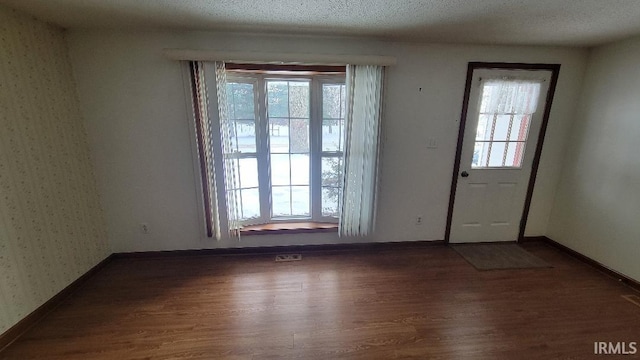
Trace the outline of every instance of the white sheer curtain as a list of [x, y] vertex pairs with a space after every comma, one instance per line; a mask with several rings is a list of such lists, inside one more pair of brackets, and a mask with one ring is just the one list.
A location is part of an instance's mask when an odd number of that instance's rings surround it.
[[378, 164], [381, 122], [382, 97], [384, 70], [383, 66], [357, 65], [348, 65], [346, 78], [347, 96], [345, 123], [346, 132], [345, 143], [345, 149], [344, 174], [339, 229], [340, 236], [366, 236], [373, 230], [376, 211], [376, 198], [378, 178]]
[[482, 96], [480, 113], [504, 113], [531, 114], [536, 111], [541, 84], [539, 80], [520, 80], [505, 78], [490, 78], [482, 80], [482, 87], [483, 91]]
[[218, 120], [220, 128], [220, 135], [223, 163], [225, 194], [227, 213], [228, 232], [230, 237], [240, 238], [240, 210], [238, 205], [239, 201], [237, 192], [233, 190], [236, 182], [234, 167], [234, 159], [230, 156], [233, 152], [232, 140], [233, 136], [232, 124], [229, 118], [227, 106], [227, 83], [226, 78], [225, 63], [218, 60], [215, 64], [215, 76]]

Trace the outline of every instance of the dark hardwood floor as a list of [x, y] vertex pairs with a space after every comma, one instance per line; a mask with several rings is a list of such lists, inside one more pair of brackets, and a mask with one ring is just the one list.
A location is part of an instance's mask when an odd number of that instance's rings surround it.
[[[546, 245], [533, 243], [523, 245], [530, 251], [552, 264], [553, 268], [478, 272], [449, 247], [429, 246], [389, 250], [305, 253], [301, 262], [275, 263], [272, 255], [222, 256], [179, 256], [158, 258], [116, 259], [91, 279], [77, 292], [0, 355], [2, 359], [393, 359], [510, 359], [603, 358], [594, 354], [594, 341], [640, 342], [640, 308], [621, 297], [634, 291], [590, 267]], [[638, 358], [637, 354], [619, 357], [625, 359]]]

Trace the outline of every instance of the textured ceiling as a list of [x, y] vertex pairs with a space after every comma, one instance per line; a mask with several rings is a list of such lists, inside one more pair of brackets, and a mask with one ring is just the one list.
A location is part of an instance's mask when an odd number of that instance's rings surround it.
[[361, 36], [434, 42], [454, 42], [496, 44], [558, 45], [592, 46], [640, 34], [640, 0], [0, 0], [0, 3], [31, 14], [38, 18], [65, 28], [218, 30], [305, 34]]

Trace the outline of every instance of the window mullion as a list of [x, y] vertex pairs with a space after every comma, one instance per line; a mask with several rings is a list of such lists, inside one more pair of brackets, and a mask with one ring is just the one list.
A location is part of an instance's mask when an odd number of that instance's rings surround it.
[[312, 220], [316, 221], [320, 219], [322, 214], [321, 203], [321, 167], [322, 125], [322, 82], [316, 78], [312, 78], [310, 89], [310, 163], [311, 171], [310, 175], [311, 215]]
[[260, 221], [264, 223], [269, 222], [271, 217], [270, 202], [270, 190], [271, 188], [269, 172], [270, 167], [269, 150], [268, 121], [267, 112], [266, 83], [263, 76], [258, 76], [255, 97], [257, 101], [257, 129], [256, 133], [258, 152], [257, 150], [258, 166], [258, 178], [260, 206]]
[[288, 181], [289, 187], [289, 214], [293, 216], [293, 203], [292, 192], [293, 192], [291, 176], [292, 166], [291, 159], [292, 145], [291, 134], [292, 130], [291, 121], [291, 93], [290, 89], [291, 83], [287, 80], [287, 102], [288, 130], [289, 128], [288, 135], [288, 143], [289, 147], [288, 151], [289, 171], [289, 183]]

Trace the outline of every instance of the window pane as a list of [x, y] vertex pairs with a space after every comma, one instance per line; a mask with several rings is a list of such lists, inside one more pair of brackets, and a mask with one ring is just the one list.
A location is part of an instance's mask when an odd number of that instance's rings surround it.
[[256, 151], [255, 120], [236, 120], [235, 125], [233, 129], [237, 138], [237, 150], [242, 153], [255, 153]]
[[238, 159], [228, 159], [226, 163], [227, 165], [231, 167], [232, 174], [233, 178], [233, 189], [239, 189], [240, 187], [240, 181], [239, 164]]
[[289, 120], [285, 118], [271, 118], [269, 121], [270, 149], [270, 153], [289, 153]]
[[345, 85], [341, 85], [341, 100], [342, 98], [341, 105], [341, 117], [345, 117], [346, 111], [346, 87]]
[[487, 158], [489, 146], [490, 142], [481, 142], [479, 141], [475, 143], [473, 156], [472, 161], [472, 167], [487, 167]]
[[290, 124], [290, 149], [291, 153], [309, 153], [309, 121], [305, 119], [291, 119]]
[[273, 217], [291, 216], [291, 195], [289, 186], [273, 186], [272, 189], [272, 213]]
[[232, 82], [227, 84], [227, 94], [229, 118], [232, 120], [230, 128], [230, 141], [234, 151], [245, 152], [256, 152], [255, 119], [254, 85], [249, 83], [234, 83]]
[[227, 192], [227, 196], [235, 196], [235, 201], [236, 209], [240, 215], [241, 219], [242, 217], [242, 210], [241, 191], [239, 190], [234, 190]]
[[309, 154], [292, 154], [290, 159], [291, 163], [291, 181], [292, 185], [309, 185], [309, 174], [310, 170], [309, 159]]
[[240, 185], [242, 188], [259, 187], [258, 182], [257, 159], [255, 158], [245, 158], [239, 159], [240, 175]]
[[540, 87], [540, 82], [521, 80], [490, 79], [483, 83], [479, 115], [476, 132], [476, 139], [473, 156], [471, 163], [472, 168], [493, 167], [520, 167], [530, 124], [531, 115], [536, 111]]
[[344, 121], [340, 120], [326, 120], [326, 118], [323, 122], [322, 131], [322, 151], [341, 151], [344, 133]]
[[322, 157], [322, 185], [325, 186], [342, 187], [342, 163], [341, 158], [337, 157]]
[[341, 84], [323, 84], [323, 115], [322, 138], [322, 151], [342, 151], [343, 147], [344, 135], [345, 98], [345, 85]]
[[228, 110], [227, 108], [229, 119], [236, 119], [235, 112], [234, 96], [233, 87], [234, 83], [227, 83], [227, 104]]
[[506, 142], [493, 142], [491, 146], [490, 152], [489, 157], [490, 155], [488, 167], [499, 167], [503, 166], [503, 160], [505, 153], [505, 148]]
[[252, 189], [245, 189], [241, 190], [242, 217], [244, 219], [256, 218], [260, 216], [259, 190], [256, 188]]
[[345, 135], [345, 125], [344, 127], [345, 122], [343, 121], [341, 121], [339, 125], [340, 134], [339, 145], [340, 151], [343, 151], [344, 147]]
[[292, 215], [297, 216], [309, 216], [310, 212], [310, 197], [309, 186], [291, 186], [292, 206]]
[[336, 84], [324, 84], [323, 87], [323, 118], [338, 119], [343, 117], [342, 108], [343, 101], [342, 94], [341, 90], [343, 86]]
[[480, 114], [479, 116], [476, 134], [476, 140], [490, 140], [490, 133], [492, 125], [493, 117], [485, 114]]
[[332, 187], [322, 187], [322, 216], [338, 216], [338, 207], [340, 196], [340, 188]]
[[251, 120], [255, 119], [255, 112], [254, 91], [253, 84], [241, 83], [228, 83], [227, 88], [228, 108], [230, 119], [242, 119], [246, 120], [251, 119]]
[[491, 141], [489, 140], [498, 141], [503, 141], [507, 140], [507, 136], [511, 119], [511, 115], [488, 115], [480, 114], [476, 134], [476, 140]]
[[493, 139], [491, 140], [503, 141], [507, 140], [507, 136], [511, 119], [511, 115], [497, 115], [496, 118], [494, 130]]
[[288, 86], [286, 81], [267, 81], [268, 115], [270, 117], [280, 117], [289, 118], [289, 93]]
[[[236, 134], [237, 133], [236, 128], [235, 121], [230, 121], [229, 124], [229, 129], [228, 133], [230, 146], [230, 152], [233, 153], [238, 152], [238, 142]], [[222, 136], [227, 136], [227, 131], [223, 129], [220, 131], [222, 131], [224, 135]]]
[[522, 157], [524, 150], [525, 142], [508, 142], [507, 154], [505, 164], [505, 166], [514, 167], [521, 167], [522, 163]]
[[289, 105], [290, 117], [295, 118], [309, 118], [309, 82], [289, 82]]
[[289, 154], [271, 154], [271, 181], [272, 185], [290, 185], [290, 171]]
[[509, 140], [524, 141], [527, 139], [530, 120], [530, 115], [520, 115], [514, 117], [514, 121], [509, 139]]

